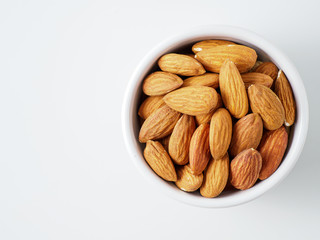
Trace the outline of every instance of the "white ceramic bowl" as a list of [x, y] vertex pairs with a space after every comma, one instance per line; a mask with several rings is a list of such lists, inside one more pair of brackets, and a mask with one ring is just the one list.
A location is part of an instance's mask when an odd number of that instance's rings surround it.
[[[132, 160], [140, 172], [152, 185], [151, 187], [166, 194], [179, 201], [193, 205], [204, 207], [217, 207], [215, 208], [234, 206], [250, 201], [258, 197], [282, 181], [289, 173], [295, 165], [304, 146], [308, 128], [308, 120], [309, 114], [307, 97], [303, 83], [296, 69], [289, 59], [279, 50], [270, 43], [258, 35], [250, 31], [236, 27], [224, 26], [203, 26], [182, 33], [162, 42], [148, 53], [142, 60], [134, 72], [128, 84], [124, 99], [122, 113], [122, 126], [124, 139]], [[143, 145], [138, 142], [139, 122], [137, 112], [141, 99], [141, 87], [144, 77], [153, 70], [159, 57], [166, 53], [173, 52], [182, 47], [206, 39], [222, 39], [229, 40], [252, 47], [257, 51], [259, 58], [264, 61], [269, 60], [275, 63], [278, 67], [284, 71], [291, 84], [295, 97], [297, 108], [296, 120], [289, 139], [289, 144], [284, 158], [281, 164], [275, 173], [267, 179], [256, 184], [248, 190], [223, 193], [219, 197], [210, 199], [202, 197], [199, 193], [187, 193], [180, 190], [172, 183], [168, 183], [155, 174], [143, 158]]]

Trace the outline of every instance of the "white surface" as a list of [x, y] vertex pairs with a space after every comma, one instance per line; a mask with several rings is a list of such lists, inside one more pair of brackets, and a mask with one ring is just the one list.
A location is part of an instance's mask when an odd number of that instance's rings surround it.
[[[214, 208], [235, 206], [252, 200], [258, 197], [278, 184], [290, 173], [299, 157], [305, 143], [308, 127], [309, 108], [306, 93], [303, 82], [299, 75], [295, 67], [287, 57], [278, 49], [270, 43], [256, 34], [243, 28], [220, 25], [208, 25], [200, 27], [191, 28], [175, 35], [163, 41], [154, 48], [142, 59], [132, 75], [128, 84], [123, 102], [122, 115], [122, 127], [125, 143], [132, 160], [138, 169], [148, 182], [152, 183], [154, 188], [182, 202], [201, 207], [214, 207]], [[172, 52], [176, 52], [176, 49], [204, 39], [225, 39], [244, 44], [254, 48], [262, 61], [271, 61], [284, 71], [291, 84], [292, 89], [295, 96], [296, 106], [296, 116], [294, 128], [291, 133], [292, 141], [289, 141], [286, 154], [281, 164], [275, 173], [267, 179], [255, 185], [251, 188], [245, 191], [238, 191], [226, 194], [222, 194], [215, 198], [204, 198], [199, 193], [195, 194], [186, 193], [177, 188], [174, 184], [162, 180], [149, 166], [146, 162], [143, 156], [143, 148], [139, 142], [138, 137], [140, 126], [137, 116], [138, 106], [141, 95], [141, 85], [146, 75], [162, 55]]]
[[[196, 239], [319, 239], [320, 205], [320, 185], [319, 111], [320, 95], [319, 70], [320, 34], [318, 24], [320, 20], [319, 1], [262, 1], [208, 1], [81, 1], [1, 1], [0, 6], [0, 109], [2, 114], [0, 122], [0, 239], [168, 239], [173, 238]], [[221, 23], [246, 27], [260, 34], [285, 52], [299, 70], [309, 95], [310, 115], [309, 133], [304, 151], [292, 173], [276, 188], [254, 201], [242, 206], [225, 209], [206, 209], [187, 206], [160, 194], [147, 183], [131, 162], [122, 140], [120, 114], [124, 90], [130, 76], [140, 59], [156, 44], [170, 35], [196, 25]]]

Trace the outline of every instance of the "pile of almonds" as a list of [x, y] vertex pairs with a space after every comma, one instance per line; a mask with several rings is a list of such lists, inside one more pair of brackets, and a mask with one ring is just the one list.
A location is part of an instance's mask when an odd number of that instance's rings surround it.
[[184, 191], [193, 192], [200, 188], [200, 194], [205, 197], [216, 197], [224, 190], [233, 188], [243, 190], [251, 188], [257, 181], [267, 179], [276, 171], [282, 160], [287, 147], [289, 130], [295, 119], [295, 101], [291, 87], [285, 75], [274, 63], [257, 61], [257, 54], [254, 49], [228, 41], [220, 40], [205, 40], [192, 45], [193, 54], [168, 53], [162, 56], [158, 61], [159, 71], [153, 72], [145, 78], [142, 86], [145, 98], [138, 111], [142, 124], [139, 135], [139, 141], [146, 144], [144, 155], [145, 159], [155, 173], [165, 180], [175, 182], [176, 186]]

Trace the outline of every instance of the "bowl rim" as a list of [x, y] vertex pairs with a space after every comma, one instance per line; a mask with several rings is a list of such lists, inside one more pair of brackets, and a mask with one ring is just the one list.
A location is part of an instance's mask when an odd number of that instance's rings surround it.
[[[303, 82], [298, 72], [293, 64], [279, 49], [259, 35], [249, 30], [238, 27], [222, 25], [206, 25], [192, 28], [177, 34], [163, 41], [153, 48], [140, 62], [134, 71], [128, 83], [125, 93], [122, 106], [122, 131], [125, 144], [128, 151], [134, 164], [144, 177], [161, 191], [167, 195], [181, 202], [200, 207], [219, 208], [235, 206], [246, 203], [255, 199], [274, 187], [287, 177], [295, 165], [302, 151], [307, 136], [309, 119], [309, 109], [307, 96]], [[244, 191], [240, 191], [240, 194], [234, 194], [221, 198], [205, 198], [186, 193], [168, 183], [157, 176], [144, 160], [142, 153], [138, 150], [139, 146], [138, 142], [134, 134], [133, 120], [131, 112], [134, 107], [134, 99], [143, 78], [150, 68], [160, 56], [169, 50], [192, 41], [196, 41], [209, 38], [243, 41], [253, 45], [267, 53], [272, 61], [276, 63], [278, 67], [284, 71], [289, 79], [294, 93], [297, 106], [297, 117], [294, 130], [295, 134], [292, 140], [290, 148], [285, 156], [285, 160], [273, 175], [250, 189]]]

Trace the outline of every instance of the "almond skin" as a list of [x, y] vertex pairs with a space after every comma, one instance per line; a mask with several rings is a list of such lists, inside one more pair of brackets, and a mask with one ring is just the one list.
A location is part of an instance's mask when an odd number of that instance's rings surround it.
[[183, 166], [178, 166], [176, 170], [177, 176], [177, 180], [175, 183], [178, 188], [184, 191], [189, 192], [193, 192], [197, 190], [202, 185], [203, 179], [203, 174], [196, 175], [192, 174], [192, 173], [191, 169], [189, 165], [185, 165]]
[[209, 112], [210, 113], [195, 116], [196, 121], [197, 125], [201, 125], [203, 123], [209, 123], [211, 120], [212, 116], [216, 110], [222, 107], [223, 107], [222, 99], [220, 94], [217, 93], [218, 97], [218, 102], [215, 108]]
[[219, 159], [223, 157], [226, 153], [229, 147], [232, 135], [232, 121], [231, 117], [229, 113], [226, 109], [222, 108], [216, 110], [212, 117], [210, 124], [209, 140], [209, 144], [212, 157], [215, 159]]
[[280, 164], [283, 158], [285, 151], [287, 147], [288, 139], [288, 135], [284, 126], [276, 130], [270, 131], [266, 131], [264, 134], [258, 149], [262, 157], [262, 168], [259, 177], [260, 181], [266, 179], [272, 175], [276, 171]]
[[274, 130], [282, 126], [283, 122], [284, 124], [285, 114], [284, 109], [281, 102], [275, 93], [270, 89], [262, 85], [256, 84], [252, 84], [248, 89], [248, 94], [252, 111], [252, 112], [260, 114], [263, 121], [264, 127], [268, 130]]
[[162, 138], [170, 134], [181, 115], [181, 114], [167, 106], [168, 105], [164, 105], [149, 116], [144, 122], [140, 130], [139, 137], [139, 141], [143, 143], [148, 141], [149, 140], [153, 140]]
[[223, 40], [206, 40], [198, 42], [192, 46], [192, 50], [195, 54], [203, 50], [206, 50], [216, 46], [223, 45], [235, 45], [235, 43], [229, 41]]
[[157, 72], [152, 73], [145, 78], [142, 88], [144, 93], [149, 96], [156, 96], [163, 95], [174, 90], [178, 88], [183, 84], [183, 80], [178, 76], [174, 74], [166, 72], [157, 71]]
[[234, 62], [240, 73], [248, 72], [254, 65], [257, 59], [257, 55], [254, 49], [241, 45], [220, 45], [201, 51], [196, 54], [196, 59], [203, 64], [204, 67], [209, 71], [219, 73], [223, 63], [227, 60]]
[[207, 114], [203, 114], [195, 116], [196, 122], [198, 126], [204, 123], [209, 123], [211, 120], [212, 116], [216, 110], [216, 108], [214, 109], [208, 113]]
[[224, 189], [227, 183], [229, 175], [229, 158], [227, 152], [224, 157], [220, 159], [211, 159], [204, 173], [204, 178], [203, 183], [200, 189], [200, 194], [204, 197], [210, 198], [217, 197]]
[[188, 87], [181, 88], [170, 93], [164, 96], [164, 100], [167, 105], [171, 108], [177, 111], [185, 114], [194, 116], [197, 115], [205, 114], [209, 112], [216, 107], [218, 100], [218, 96], [216, 90], [210, 87], [202, 86], [190, 86]]
[[227, 60], [221, 67], [221, 71], [219, 77], [219, 83], [222, 99], [224, 104], [229, 111], [232, 116], [236, 118], [240, 118], [246, 115], [249, 107], [248, 103], [248, 99], [246, 90], [240, 74], [235, 64], [231, 61]]
[[186, 78], [188, 79], [183, 80], [183, 84], [182, 87], [193, 86], [197, 85], [198, 86], [206, 86], [215, 88], [215, 89], [219, 87], [219, 75], [214, 73], [205, 73], [205, 74], [197, 76]]
[[256, 150], [251, 148], [243, 151], [236, 156], [231, 162], [230, 167], [230, 181], [233, 186], [238, 189], [243, 190], [251, 188], [254, 185], [258, 178], [262, 165], [262, 159], [260, 153]]
[[193, 174], [198, 175], [202, 173], [202, 172], [206, 167], [208, 163], [211, 156], [210, 157], [209, 140], [209, 124], [201, 124], [195, 131], [191, 139], [189, 153], [189, 160], [191, 169]]
[[159, 141], [167, 152], [169, 152], [169, 148], [168, 150], [169, 146], [169, 143], [171, 135], [171, 134], [163, 138], [159, 139]]
[[281, 101], [284, 108], [285, 114], [285, 125], [287, 126], [291, 126], [295, 121], [295, 111], [296, 105], [291, 86], [284, 73], [283, 73], [281, 69], [278, 74], [278, 76], [275, 82], [275, 92]]
[[264, 62], [258, 66], [255, 70], [255, 72], [262, 73], [268, 75], [274, 80], [277, 78], [278, 72], [279, 71], [277, 67], [274, 63], [270, 62]]
[[263, 131], [263, 123], [261, 117], [256, 113], [251, 113], [242, 118], [234, 125], [233, 130], [231, 143], [229, 148], [229, 152], [232, 157], [234, 157], [244, 150], [247, 149], [251, 148], [256, 149], [258, 146], [262, 137]]
[[183, 114], [176, 124], [174, 128], [170, 138], [168, 147], [169, 151], [169, 153], [174, 163], [180, 165], [184, 165], [188, 163], [189, 159], [189, 150], [191, 138], [195, 130], [195, 124], [194, 117]]
[[180, 75], [185, 76], [195, 76], [204, 74], [206, 72], [204, 68], [200, 62], [199, 62], [194, 58], [187, 55], [181, 54], [170, 53], [164, 55], [159, 59], [158, 64], [160, 68], [162, 71]]
[[151, 96], [153, 97], [148, 97], [144, 100], [139, 109], [138, 114], [142, 119], [147, 119], [154, 111], [158, 109], [165, 104], [163, 100], [163, 96]]
[[144, 156], [146, 160], [149, 165], [154, 171], [154, 172], [162, 178], [168, 181], [176, 181], [177, 177], [175, 169], [173, 164], [168, 154], [160, 143], [156, 141], [149, 140], [146, 144], [146, 147], [144, 151]]
[[273, 79], [268, 75], [260, 73], [252, 72], [248, 72], [250, 73], [241, 74], [242, 79], [245, 85], [246, 89], [252, 84], [260, 84], [265, 86], [269, 88], [271, 88], [271, 87], [273, 83]]

